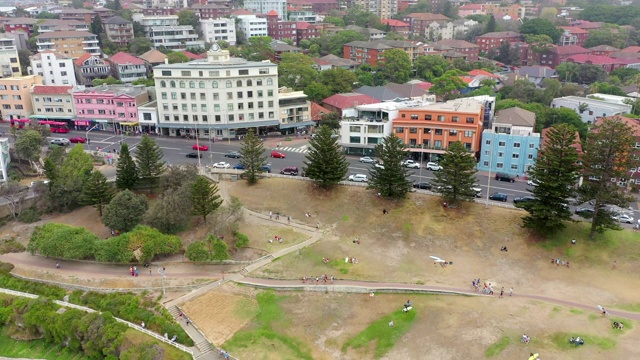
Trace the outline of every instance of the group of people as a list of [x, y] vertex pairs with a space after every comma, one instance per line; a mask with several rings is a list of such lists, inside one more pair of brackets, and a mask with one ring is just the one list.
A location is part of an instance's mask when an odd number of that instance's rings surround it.
[[354, 244], [360, 244], [360, 240], [359, 237], [356, 237], [353, 241]]
[[353, 257], [346, 257], [345, 259], [345, 263], [349, 263], [356, 264], [358, 263], [358, 259]]
[[283, 241], [282, 237], [276, 235], [275, 237], [274, 235], [274, 239], [269, 239], [268, 241], [269, 243], [273, 243], [275, 241], [279, 242], [277, 243], [282, 243]]
[[555, 258], [557, 259], [552, 259], [551, 262], [552, 264], [556, 264], [556, 266], [565, 266], [569, 268], [570, 266], [570, 265], [569, 261], [564, 262], [566, 261], [559, 259], [561, 258]]
[[329, 277], [326, 275], [322, 275], [319, 277], [316, 276], [314, 279], [314, 276], [308, 277], [305, 275], [301, 278], [303, 283], [307, 283], [308, 280], [312, 283], [313, 283], [315, 279], [315, 284], [321, 283], [319, 282], [321, 281], [325, 283], [326, 284], [329, 280], [331, 284], [332, 283], [334, 282], [334, 277], [333, 275]]
[[131, 276], [133, 276], [137, 277], [139, 274], [139, 268], [138, 270], [137, 266], [130, 266], [129, 270], [131, 274]]
[[581, 339], [578, 335], [578, 337], [574, 339], [572, 336], [569, 341], [570, 343], [576, 345], [574, 346], [584, 345], [584, 339]]
[[521, 342], [525, 344], [526, 345], [528, 345], [530, 341], [530, 337], [528, 335], [524, 334], [523, 335], [521, 339]]

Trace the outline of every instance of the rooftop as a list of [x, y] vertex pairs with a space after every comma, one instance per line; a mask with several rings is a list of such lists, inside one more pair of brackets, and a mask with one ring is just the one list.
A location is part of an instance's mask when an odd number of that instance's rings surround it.
[[358, 62], [350, 59], [345, 59], [332, 54], [330, 54], [323, 57], [314, 59], [317, 63], [321, 63], [330, 65], [338, 67], [343, 67], [347, 66], [350, 67], [362, 65]]
[[487, 33], [477, 37], [482, 37], [503, 39], [509, 37], [520, 37], [520, 34], [516, 32], [510, 31], [503, 31], [501, 32], [493, 32]]
[[555, 52], [559, 55], [566, 55], [583, 54], [587, 54], [591, 52], [590, 50], [580, 46], [576, 45], [569, 45], [565, 46], [557, 46], [553, 48], [550, 49], [551, 52]]
[[618, 104], [602, 100], [592, 99], [584, 97], [574, 96], [566, 96], [564, 97], [556, 98], [551, 102], [560, 101], [567, 102], [577, 106], [581, 104], [586, 104], [604, 108], [618, 109], [624, 111], [630, 109], [631, 105], [622, 104]]
[[448, 101], [443, 103], [438, 103], [417, 108], [418, 110], [427, 111], [453, 112], [460, 113], [471, 113], [476, 114], [482, 111], [483, 106], [482, 102], [472, 99], [466, 98], [457, 99]]
[[164, 62], [167, 57], [168, 56], [158, 50], [152, 49], [143, 54], [138, 57], [148, 62], [153, 64], [156, 63], [164, 63]]
[[598, 55], [582, 54], [577, 54], [566, 58], [566, 61], [572, 61], [578, 63], [599, 65], [620, 64], [621, 62], [620, 60], [607, 56]]
[[367, 95], [358, 93], [346, 93], [342, 94], [336, 94], [323, 100], [324, 105], [329, 105], [339, 109], [343, 109], [352, 108], [356, 106], [366, 104], [379, 103], [380, 101]]
[[112, 94], [115, 96], [126, 95], [131, 97], [135, 97], [142, 94], [147, 92], [145, 85], [123, 85], [119, 84], [117, 85], [103, 85], [96, 87], [87, 88], [83, 90], [77, 90], [73, 91], [74, 95], [77, 94], [93, 94], [97, 93], [102, 94]]
[[250, 68], [261, 67], [265, 68], [272, 67], [277, 67], [277, 64], [272, 63], [269, 61], [256, 62], [238, 58], [229, 57], [227, 49], [222, 51], [228, 55], [219, 61], [211, 61], [207, 58], [191, 61], [186, 63], [162, 64], [154, 67], [154, 70], [158, 69], [163, 70], [201, 70], [205, 69], [207, 70], [237, 68]]
[[314, 102], [310, 102], [311, 106], [310, 107], [311, 120], [317, 121], [321, 120], [321, 116], [324, 114], [328, 114], [332, 112], [332, 111]]
[[588, 30], [583, 29], [578, 27], [564, 26], [558, 26], [558, 28], [569, 32], [572, 34], [587, 34], [589, 33]]
[[388, 25], [392, 27], [408, 27], [411, 25], [407, 23], [399, 20], [393, 19], [381, 19], [381, 23], [385, 25]]
[[143, 65], [145, 64], [144, 60], [130, 54], [123, 52], [119, 52], [107, 58], [109, 61], [119, 65]]
[[612, 46], [606, 45], [600, 45], [593, 47], [589, 48], [589, 50], [596, 51], [605, 51], [614, 52], [619, 51], [621, 50]]
[[636, 138], [640, 137], [640, 119], [636, 119], [618, 115], [613, 115], [615, 116], [604, 117], [600, 117], [595, 121], [595, 125], [597, 125], [603, 121], [605, 119], [619, 119], [631, 128], [633, 129], [634, 135]]
[[450, 20], [449, 18], [441, 14], [427, 13], [412, 13], [410, 14], [405, 16], [405, 17], [417, 20], [436, 21], [446, 21]]
[[524, 66], [520, 67], [517, 71], [519, 75], [534, 77], [539, 78], [548, 78], [558, 76], [557, 71], [547, 66], [533, 65], [531, 66]]
[[446, 46], [454, 49], [465, 48], [479, 48], [479, 46], [475, 44], [462, 40], [449, 39], [447, 40], [441, 40], [435, 43], [434, 46]]
[[70, 94], [69, 90], [73, 89], [73, 86], [63, 86], [43, 85], [35, 85], [31, 91], [32, 94], [41, 95], [54, 95], [52, 94], [66, 95]]
[[498, 111], [495, 116], [494, 123], [506, 124], [510, 124], [515, 126], [519, 126], [534, 127], [536, 119], [536, 113], [517, 107], [513, 107]]
[[[583, 150], [582, 149], [579, 132], [577, 131], [576, 130], [575, 136], [575, 140], [573, 144], [570, 146], [577, 150], [578, 154], [582, 154]], [[546, 128], [541, 131], [541, 141], [540, 148], [543, 152], [543, 150], [547, 142], [548, 137], [547, 135], [548, 131], [550, 131], [551, 127], [547, 128]]]
[[31, 59], [40, 60], [42, 59], [42, 55], [45, 54], [53, 54], [58, 60], [67, 59], [71, 59], [73, 58], [69, 56], [55, 51], [49, 50], [44, 50], [30, 57]]
[[395, 100], [404, 98], [402, 95], [384, 86], [375, 86], [377, 87], [369, 86], [363, 86], [355, 90], [356, 93], [364, 94], [381, 101]]
[[61, 38], [69, 38], [92, 37], [96, 37], [96, 35], [86, 31], [55, 31], [41, 34], [35, 37], [38, 39]]
[[121, 17], [117, 16], [114, 16], [104, 21], [104, 24], [132, 24], [132, 22]]

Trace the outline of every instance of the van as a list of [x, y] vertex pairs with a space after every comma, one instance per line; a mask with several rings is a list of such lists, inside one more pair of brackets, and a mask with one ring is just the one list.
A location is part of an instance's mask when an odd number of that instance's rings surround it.
[[295, 166], [290, 166], [283, 168], [280, 172], [280, 174], [286, 175], [297, 176], [299, 172], [299, 169]]
[[512, 183], [515, 182], [515, 177], [512, 175], [505, 173], [499, 172], [495, 174], [495, 179], [499, 181], [507, 181]]

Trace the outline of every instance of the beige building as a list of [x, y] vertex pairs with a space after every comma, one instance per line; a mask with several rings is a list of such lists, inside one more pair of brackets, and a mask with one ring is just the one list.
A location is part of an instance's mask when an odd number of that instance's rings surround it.
[[15, 44], [15, 40], [11, 38], [0, 38], [0, 77], [6, 77], [21, 76], [21, 65], [19, 59], [17, 48]]
[[42, 77], [38, 75], [28, 75], [28, 76], [5, 78], [0, 79], [0, 117], [4, 120], [27, 118], [33, 113], [30, 92], [33, 85], [43, 85]]
[[91, 33], [83, 31], [54, 31], [36, 36], [38, 52], [46, 50], [51, 50], [70, 56], [75, 59], [86, 53], [101, 56], [101, 51], [98, 42], [97, 36]]
[[308, 127], [316, 124], [311, 120], [310, 107], [311, 105], [303, 91], [294, 91], [290, 88], [283, 87], [278, 90], [278, 98], [280, 113], [280, 129], [285, 131], [287, 133], [294, 133], [298, 131], [304, 130]]
[[74, 104], [72, 98], [72, 92], [73, 86], [36, 85], [30, 90], [33, 113], [34, 118], [46, 120], [72, 120], [75, 116]]
[[366, 11], [376, 14], [379, 18], [384, 19], [388, 19], [397, 14], [398, 10], [398, 0], [355, 0], [353, 3], [361, 8]]

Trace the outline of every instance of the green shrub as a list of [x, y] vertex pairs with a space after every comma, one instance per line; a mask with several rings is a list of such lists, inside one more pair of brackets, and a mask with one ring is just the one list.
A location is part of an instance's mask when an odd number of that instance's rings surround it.
[[198, 262], [203, 262], [211, 260], [212, 256], [205, 241], [195, 241], [188, 246], [186, 250], [185, 256], [191, 261]]
[[66, 291], [63, 289], [58, 287], [35, 282], [32, 282], [16, 278], [7, 273], [0, 273], [0, 288], [5, 288], [13, 290], [61, 300], [66, 295]]
[[244, 234], [237, 231], [234, 231], [233, 233], [236, 239], [236, 240], [235, 244], [236, 248], [241, 248], [245, 247], [249, 245], [249, 240], [248, 236]]
[[156, 229], [146, 226], [138, 225], [131, 231], [109, 239], [100, 241], [97, 243], [95, 256], [96, 260], [104, 262], [113, 262], [124, 263], [136, 260], [133, 251], [141, 250], [140, 258], [136, 259], [141, 262], [149, 262], [157, 256], [166, 255], [171, 255], [179, 252], [182, 248], [182, 242], [180, 238], [174, 235], [167, 235], [162, 233]]
[[228, 245], [222, 240], [211, 235], [208, 240], [210, 241], [213, 252], [212, 259], [217, 260], [226, 260], [230, 258], [228, 250]]
[[37, 252], [45, 256], [60, 258], [75, 259], [93, 259], [96, 248], [96, 243], [98, 239], [96, 235], [81, 227], [74, 227], [66, 224], [48, 223], [44, 225], [36, 227], [30, 239], [27, 249], [33, 254]]
[[95, 260], [102, 262], [128, 263], [134, 260], [134, 254], [129, 248], [129, 238], [123, 235], [122, 235], [107, 239], [98, 241], [96, 244]]
[[41, 220], [41, 215], [36, 209], [32, 208], [26, 210], [21, 212], [22, 213], [18, 216], [17, 220], [23, 223], [27, 223], [28, 224], [37, 222]]
[[20, 243], [13, 238], [9, 238], [11, 239], [6, 239], [0, 240], [0, 254], [13, 253], [21, 252], [25, 251], [25, 247]]

